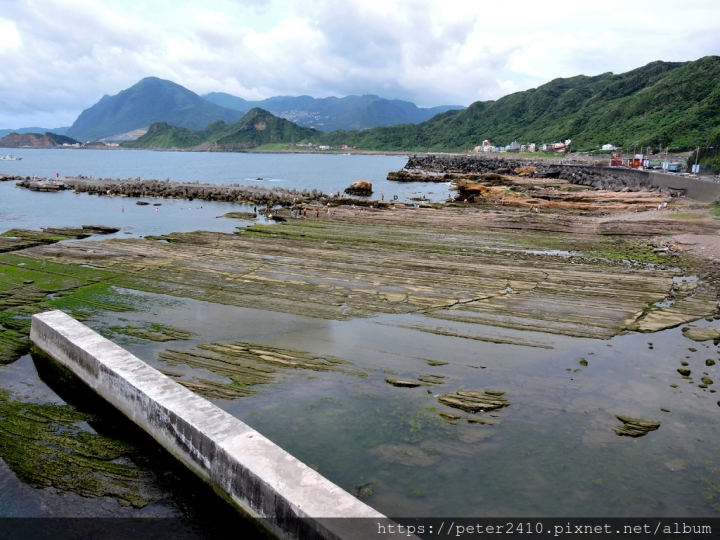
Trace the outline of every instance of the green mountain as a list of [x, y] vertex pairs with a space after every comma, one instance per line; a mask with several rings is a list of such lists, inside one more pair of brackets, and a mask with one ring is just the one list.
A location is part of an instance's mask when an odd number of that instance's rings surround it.
[[237, 122], [229, 125], [222, 121], [213, 122], [200, 132], [181, 127], [171, 126], [164, 122], [152, 124], [146, 134], [136, 140], [123, 143], [123, 147], [136, 148], [203, 148], [223, 150], [232, 150], [252, 148], [272, 143], [287, 143], [314, 140], [320, 134], [314, 129], [301, 127], [287, 120], [279, 118], [260, 108], [254, 108], [247, 113]]
[[156, 122], [166, 122], [172, 125], [198, 130], [215, 121], [235, 122], [243, 115], [239, 112], [221, 107], [209, 102], [193, 92], [173, 82], [153, 77], [148, 77], [114, 96], [105, 95], [99, 102], [82, 112], [66, 134], [82, 141], [94, 141], [102, 138], [145, 128]]
[[44, 147], [61, 146], [64, 144], [73, 145], [79, 142], [69, 137], [49, 132], [44, 134], [36, 133], [18, 133], [14, 132], [4, 136], [0, 140], [0, 147], [14, 148], [23, 147]]
[[428, 108], [421, 108], [410, 102], [399, 100], [390, 100], [371, 95], [321, 98], [317, 99], [310, 96], [278, 96], [259, 101], [247, 101], [241, 98], [224, 93], [210, 93], [202, 97], [220, 106], [245, 112], [253, 108], [258, 107], [305, 127], [312, 127], [323, 132], [327, 132], [339, 129], [350, 130], [354, 129], [361, 130], [379, 126], [390, 126], [399, 124], [418, 123], [428, 120], [437, 114], [449, 110], [464, 109], [458, 105], [451, 105]]
[[329, 145], [344, 143], [366, 149], [420, 151], [456, 151], [477, 146], [486, 138], [496, 145], [508, 145], [511, 141], [540, 143], [571, 139], [574, 150], [592, 149], [607, 143], [631, 149], [633, 145], [685, 149], [704, 144], [720, 126], [720, 56], [708, 56], [692, 62], [680, 63], [655, 62], [623, 74], [607, 73], [592, 77], [582, 76], [554, 80], [537, 88], [509, 95], [495, 101], [475, 102], [465, 110], [444, 112], [421, 124], [374, 128], [362, 131], [337, 131], [323, 135], [320, 140]]

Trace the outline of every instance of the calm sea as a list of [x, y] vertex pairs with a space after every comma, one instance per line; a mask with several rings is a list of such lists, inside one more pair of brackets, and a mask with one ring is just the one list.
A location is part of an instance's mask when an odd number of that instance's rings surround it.
[[[225, 184], [238, 184], [301, 189], [317, 189], [327, 193], [341, 191], [359, 179], [371, 180], [375, 191], [374, 197], [380, 199], [382, 193], [388, 201], [394, 197], [406, 202], [424, 196], [433, 200], [445, 200], [449, 195], [449, 184], [426, 183], [416, 184], [402, 184], [386, 180], [387, 172], [401, 169], [407, 161], [403, 156], [357, 155], [211, 153], [103, 150], [18, 149], [13, 153], [23, 160], [0, 162], [0, 173], [25, 176], [53, 177], [59, 173], [61, 177], [78, 175], [120, 179], [135, 178]], [[162, 200], [162, 207], [136, 206], [133, 199], [91, 196], [69, 192], [59, 193], [38, 193], [16, 188], [14, 182], [0, 183], [0, 229], [54, 227], [75, 227], [80, 225], [99, 224], [123, 228], [116, 236], [131, 235], [136, 236], [200, 230], [231, 232], [242, 222], [216, 217], [231, 211], [248, 210], [252, 207], [230, 203], [215, 203]]]

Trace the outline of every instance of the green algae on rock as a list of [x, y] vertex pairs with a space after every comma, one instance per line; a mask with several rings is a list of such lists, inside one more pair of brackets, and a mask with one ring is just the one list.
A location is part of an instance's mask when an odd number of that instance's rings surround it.
[[691, 373], [691, 371], [690, 369], [682, 368], [678, 368], [677, 371], [684, 377], [689, 377]]
[[476, 424], [492, 426], [498, 425], [499, 423], [484, 419], [485, 418], [474, 416], [468, 416], [467, 418], [467, 422]]
[[459, 414], [447, 411], [438, 411], [439, 416], [440, 416], [446, 421], [451, 424], [455, 425], [457, 422], [461, 417], [461, 415]]
[[253, 212], [229, 212], [220, 217], [237, 219], [246, 220], [252, 220], [257, 218], [257, 214]]
[[71, 406], [12, 401], [8, 393], [0, 390], [0, 456], [20, 480], [36, 488], [53, 487], [61, 491], [71, 491], [87, 497], [114, 497], [131, 505], [140, 508], [160, 498], [160, 494], [144, 481], [140, 469], [116, 460], [131, 453], [133, 446], [85, 430], [78, 424], [92, 419], [89, 415], [79, 412]]
[[451, 407], [463, 410], [469, 413], [475, 413], [481, 411], [495, 410], [509, 405], [511, 403], [503, 396], [504, 392], [486, 390], [485, 392], [477, 391], [468, 391], [460, 390], [456, 392], [443, 394], [438, 397], [438, 401], [443, 404]]
[[247, 396], [256, 393], [254, 386], [273, 383], [277, 375], [285, 370], [298, 369], [339, 372], [354, 376], [367, 377], [366, 373], [350, 366], [348, 361], [328, 355], [320, 356], [306, 352], [247, 342], [232, 342], [228, 343], [210, 343], [200, 344], [187, 350], [175, 349], [167, 349], [158, 353], [158, 358], [171, 366], [184, 364], [193, 369], [205, 369], [219, 376], [231, 379], [229, 383], [194, 377], [190, 379], [181, 378], [174, 374], [176, 381], [190, 389], [207, 397], [230, 399]]
[[178, 340], [189, 340], [198, 335], [192, 332], [170, 326], [164, 325], [157, 323], [152, 323], [142, 328], [135, 326], [111, 326], [109, 329], [117, 333], [157, 342], [164, 342]]
[[620, 415], [615, 415], [617, 419], [624, 423], [622, 426], [613, 429], [617, 435], [623, 436], [627, 436], [635, 438], [643, 436], [652, 431], [657, 430], [660, 426], [662, 422], [656, 422]]
[[428, 365], [433, 366], [441, 366], [449, 364], [446, 362], [430, 359], [425, 359], [425, 361]]

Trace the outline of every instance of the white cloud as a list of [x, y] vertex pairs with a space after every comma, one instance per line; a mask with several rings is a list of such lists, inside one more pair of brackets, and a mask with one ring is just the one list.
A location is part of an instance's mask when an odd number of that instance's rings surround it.
[[625, 3], [614, 0], [575, 3], [572, 9], [552, 9], [540, 2], [519, 0], [511, 3], [452, 0], [320, 0], [304, 3], [287, 0], [220, 0], [203, 4], [186, 0], [142, 2], [134, 0], [4, 0], [0, 31], [0, 127], [18, 127], [42, 120], [48, 127], [71, 122], [81, 110], [95, 103], [104, 94], [114, 94], [149, 75], [170, 79], [200, 93], [224, 91], [252, 100], [280, 94], [321, 96], [373, 93], [390, 98], [408, 99], [426, 107], [446, 103], [468, 104], [540, 85], [556, 77], [626, 71], [658, 59], [682, 61], [720, 52], [720, 3], [700, 0], [681, 3], [665, 1]]

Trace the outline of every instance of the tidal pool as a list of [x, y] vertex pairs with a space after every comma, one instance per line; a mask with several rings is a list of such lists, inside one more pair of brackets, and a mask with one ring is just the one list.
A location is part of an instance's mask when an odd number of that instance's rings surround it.
[[[168, 348], [183, 351], [208, 343], [241, 343], [344, 359], [355, 372], [278, 369], [272, 382], [251, 387], [258, 393], [231, 400], [212, 400], [339, 485], [387, 515], [408, 517], [481, 516], [715, 516], [720, 514], [720, 465], [716, 450], [720, 442], [718, 393], [698, 387], [704, 372], [717, 381], [716, 366], [707, 366], [706, 359], [719, 357], [713, 342], [698, 343], [683, 337], [680, 327], [652, 334], [627, 333], [606, 341], [445, 322], [458, 335], [483, 334], [497, 342], [418, 331], [429, 322], [424, 315], [388, 315], [345, 321], [331, 321], [119, 289], [126, 305], [136, 305], [137, 311], [105, 313], [86, 322], [157, 368], [171, 371], [180, 381], [198, 377], [229, 385], [233, 381], [210, 371], [161, 361], [157, 355]], [[510, 405], [499, 410], [473, 414], [441, 405], [439, 395], [460, 390], [502, 390]], [[199, 334], [187, 340], [157, 343], [117, 333], [117, 327], [158, 323]], [[615, 414], [662, 422], [660, 428], [640, 438], [620, 437], [612, 430], [622, 425]], [[387, 384], [386, 377], [416, 381], [431, 374], [439, 382], [407, 389]], [[691, 378], [683, 378], [677, 371], [684, 360], [692, 370]], [[494, 426], [468, 422], [468, 417], [481, 418]], [[456, 413], [460, 419], [447, 419], [447, 413]]]

